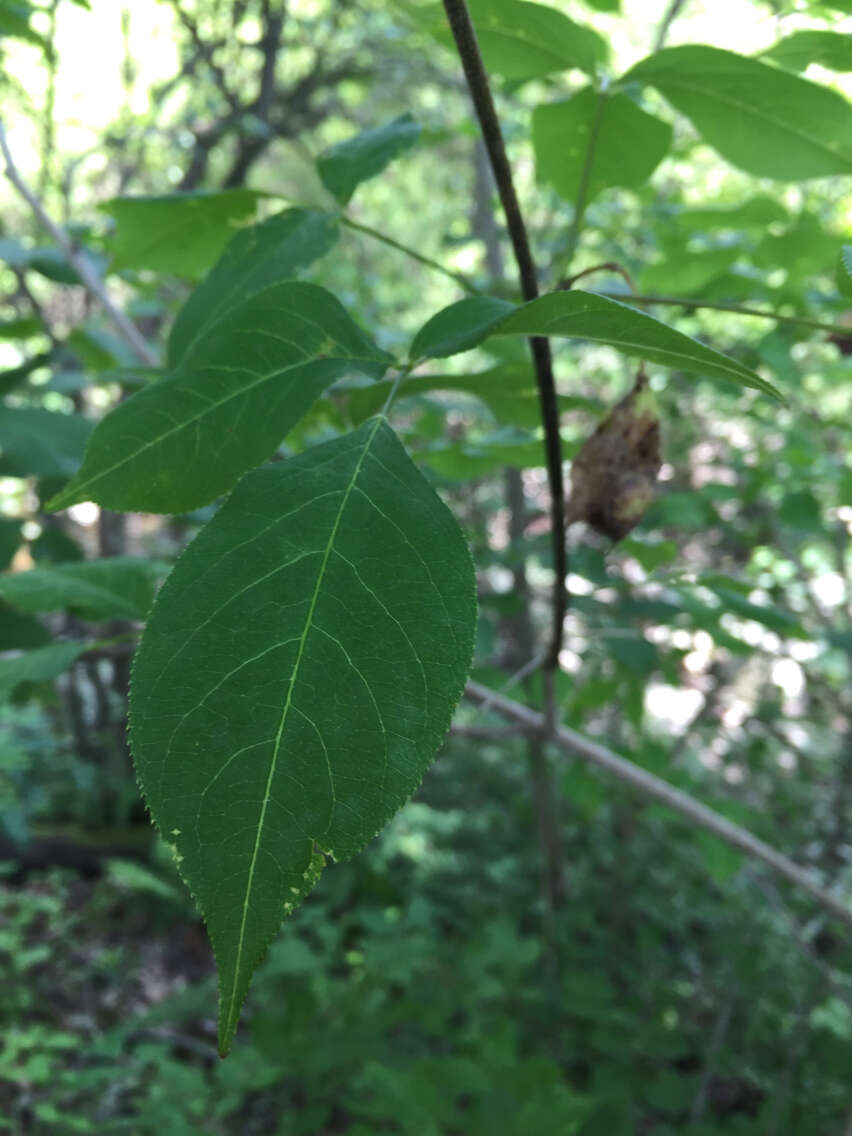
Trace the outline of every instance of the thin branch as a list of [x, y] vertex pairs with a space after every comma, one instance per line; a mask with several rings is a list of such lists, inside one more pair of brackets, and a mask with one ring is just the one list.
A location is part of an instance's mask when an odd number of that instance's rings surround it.
[[663, 48], [672, 24], [686, 4], [686, 0], [672, 0], [661, 22], [654, 41], [653, 51], [659, 51]]
[[453, 723], [450, 728], [450, 735], [454, 737], [461, 737], [494, 742], [501, 742], [513, 738], [526, 736], [527, 732], [520, 726], [490, 727], [461, 723], [457, 724]]
[[113, 302], [99, 277], [86, 257], [79, 252], [65, 234], [46, 212], [39, 199], [28, 186], [19, 173], [8, 145], [4, 127], [0, 122], [0, 150], [4, 159], [6, 176], [27, 204], [42, 226], [53, 238], [77, 273], [87, 291], [98, 300], [120, 334], [143, 362], [152, 367], [159, 366], [159, 360], [148, 343], [132, 322]]
[[828, 332], [840, 336], [852, 339], [852, 326], [837, 325], [798, 317], [782, 315], [774, 312], [722, 302], [715, 302], [668, 296], [635, 294], [630, 296], [621, 293], [601, 291], [596, 294], [625, 302], [644, 304], [656, 304], [683, 307], [689, 309], [706, 309], [765, 319], [784, 324], [795, 325]]
[[435, 260], [395, 240], [380, 231], [356, 221], [345, 215], [341, 215], [339, 219], [342, 224], [354, 230], [369, 236], [406, 255], [410, 258], [453, 280], [467, 293], [475, 295], [483, 295], [482, 291], [465, 275], [447, 268]]
[[[603, 769], [649, 798], [667, 805], [699, 827], [710, 832], [741, 852], [768, 865], [777, 873], [806, 892], [824, 908], [847, 925], [852, 926], [852, 904], [824, 889], [810, 873], [744, 828], [735, 824], [686, 793], [599, 744], [566, 727], [558, 727], [549, 740], [560, 749]], [[504, 717], [531, 730], [545, 731], [544, 716], [475, 682], [468, 682], [465, 692], [466, 697], [477, 703], [486, 703]]]
[[[476, 711], [478, 717], [490, 709], [497, 709], [497, 700], [507, 691], [520, 683], [544, 665], [545, 655], [538, 655], [532, 658], [507, 679], [497, 691], [488, 691], [488, 696], [481, 700]], [[536, 724], [536, 731], [541, 728]], [[529, 732], [528, 725], [525, 731]]]
[[[462, 65], [491, 165], [507, 224], [508, 231], [519, 273], [522, 295], [527, 302], [539, 295], [535, 266], [484, 64], [465, 0], [444, 0], [444, 6]], [[551, 505], [554, 581], [551, 636], [546, 663], [548, 669], [556, 668], [561, 647], [566, 608], [567, 553], [566, 548], [565, 499], [558, 406], [550, 347], [547, 338], [535, 337], [529, 340], [537, 378], [544, 432]]]
[[636, 292], [635, 283], [627, 270], [619, 262], [609, 261], [591, 266], [560, 281], [557, 290], [566, 290], [571, 288], [581, 279], [592, 274], [604, 271], [617, 273], [624, 279], [631, 293]]

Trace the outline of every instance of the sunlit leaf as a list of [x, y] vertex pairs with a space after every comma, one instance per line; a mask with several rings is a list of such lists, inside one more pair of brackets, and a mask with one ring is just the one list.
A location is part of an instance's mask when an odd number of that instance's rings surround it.
[[785, 37], [762, 54], [784, 67], [796, 71], [804, 71], [812, 62], [827, 69], [842, 72], [852, 71], [852, 38], [849, 34], [818, 30], [802, 30]]
[[116, 198], [100, 206], [114, 218], [116, 227], [109, 244], [113, 256], [112, 269], [147, 269], [195, 278], [203, 274], [217, 258], [233, 235], [235, 228], [253, 219], [260, 193], [241, 188], [221, 191], [198, 191], [160, 196], [141, 196]]
[[792, 181], [852, 172], [852, 107], [840, 94], [756, 60], [713, 47], [687, 45], [664, 49], [640, 62], [622, 77], [621, 84], [636, 82], [655, 86], [674, 107], [689, 118], [702, 138], [732, 164], [754, 175]]
[[591, 200], [601, 191], [612, 186], [635, 187], [647, 180], [668, 151], [672, 136], [671, 126], [641, 109], [625, 94], [605, 95], [588, 86], [568, 100], [536, 106], [532, 119], [532, 135], [536, 158], [536, 174], [538, 182], [551, 184], [564, 199], [574, 202], [577, 198], [581, 184], [585, 185], [586, 200]]
[[[551, 6], [520, 0], [467, 0], [485, 65], [488, 70], [511, 80], [524, 80], [566, 70], [578, 69], [592, 75], [608, 57], [608, 44], [597, 32], [572, 20], [561, 11]], [[442, 43], [453, 44], [442, 8], [435, 4], [428, 9], [429, 29]]]

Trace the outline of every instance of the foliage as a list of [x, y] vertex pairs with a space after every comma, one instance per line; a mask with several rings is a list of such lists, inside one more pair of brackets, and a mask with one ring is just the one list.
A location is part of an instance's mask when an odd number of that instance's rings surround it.
[[[493, 134], [482, 151], [442, 6], [185, 2], [164, 4], [181, 59], [172, 79], [147, 85], [143, 112], [132, 29], [146, 5], [125, 9], [121, 106], [94, 142], [98, 177], [57, 133], [62, 18], [91, 29], [104, 14], [60, 0], [45, 8], [0, 2], [5, 103], [25, 89], [21, 63], [42, 79], [43, 99], [23, 103], [36, 128], [42, 170], [20, 180], [15, 112], [5, 110], [11, 183], [0, 249], [4, 282], [0, 427], [0, 649], [2, 850], [11, 865], [1, 952], [9, 988], [0, 1080], [12, 1131], [504, 1132], [827, 1132], [848, 1120], [849, 946], [835, 922], [775, 886], [739, 852], [560, 757], [551, 737], [520, 737], [460, 700], [468, 674], [612, 747], [799, 862], [836, 895], [850, 894], [852, 497], [848, 202], [827, 178], [850, 174], [845, 41], [817, 7], [749, 55], [698, 42], [666, 46], [605, 1], [584, 17], [523, 0], [470, 3], [545, 294], [516, 290], [507, 252], [525, 253]], [[574, 461], [569, 540], [569, 614], [541, 673], [561, 581], [554, 581], [554, 446]], [[220, 979], [218, 1052], [228, 1053], [248, 990], [247, 1023], [228, 1063], [212, 1061], [213, 986], [183, 879], [212, 937]], [[620, 424], [628, 411], [654, 434], [639, 493]], [[52, 996], [62, 941], [75, 942], [73, 979], [59, 1002]], [[124, 733], [129, 698], [134, 771], [162, 840], [153, 851]], [[552, 351], [557, 385], [549, 400], [543, 351]], [[413, 792], [440, 751], [419, 795], [371, 842]], [[53, 862], [73, 864], [83, 876], [42, 873]], [[170, 924], [185, 938], [167, 959]]]

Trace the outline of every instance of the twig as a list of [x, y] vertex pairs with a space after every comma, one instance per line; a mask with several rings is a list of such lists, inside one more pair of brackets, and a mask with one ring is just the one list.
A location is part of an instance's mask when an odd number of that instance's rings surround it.
[[[559, 748], [605, 770], [649, 798], [665, 804], [687, 818], [696, 826], [711, 832], [728, 844], [754, 859], [760, 860], [815, 899], [820, 905], [847, 925], [852, 926], [852, 905], [823, 888], [810, 873], [744, 828], [735, 824], [686, 793], [599, 744], [566, 727], [558, 727], [549, 739]], [[501, 715], [530, 729], [544, 732], [545, 724], [544, 716], [475, 682], [468, 682], [465, 692], [466, 697], [477, 703], [489, 705]]]
[[5, 172], [8, 179], [28, 205], [45, 230], [51, 235], [77, 273], [88, 292], [98, 300], [116, 328], [142, 361], [153, 367], [159, 366], [159, 360], [148, 343], [128, 317], [114, 305], [101, 280], [86, 257], [79, 252], [65, 234], [55, 223], [46, 212], [40, 201], [22, 178], [16, 166], [7, 141], [4, 127], [0, 122], [0, 148], [5, 164]]
[[561, 281], [558, 286], [558, 290], [566, 290], [571, 288], [582, 278], [595, 273], [604, 271], [615, 272], [622, 277], [632, 293], [636, 291], [635, 284], [629, 272], [618, 262], [609, 261], [594, 265], [570, 276]]
[[526, 732], [521, 726], [491, 727], [485, 726], [479, 726], [461, 723], [457, 724], [453, 723], [450, 729], [451, 736], [468, 738], [486, 741], [503, 741], [513, 738], [525, 736]]
[[[506, 692], [523, 681], [541, 667], [545, 660], [545, 655], [537, 655], [531, 659], [507, 679], [497, 691], [488, 690], [488, 696], [481, 700], [476, 713], [480, 715], [492, 708], [496, 708], [497, 699]], [[536, 724], [535, 733], [541, 728]], [[481, 687], [482, 691], [489, 689]]]
[[[486, 72], [465, 0], [444, 0], [444, 6], [462, 65], [491, 165], [507, 224], [508, 231], [519, 273], [522, 295], [527, 302], [539, 295], [535, 266]], [[567, 573], [565, 498], [558, 406], [550, 347], [547, 338], [535, 337], [530, 339], [537, 380], [544, 432], [551, 505], [553, 562], [555, 577], [553, 593], [551, 637], [545, 664], [548, 669], [556, 668], [561, 647], [566, 608], [565, 580]]]
[[774, 312], [727, 303], [657, 295], [644, 295], [636, 294], [627, 296], [623, 293], [604, 291], [598, 291], [597, 294], [624, 302], [644, 304], [656, 304], [683, 307], [689, 309], [706, 309], [765, 319], [780, 323], [805, 327], [824, 331], [847, 338], [852, 339], [852, 325], [844, 326], [798, 317], [782, 315]]
[[654, 41], [653, 51], [659, 51], [663, 48], [672, 24], [682, 10], [686, 3], [686, 0], [672, 0], [661, 22]]
[[447, 268], [437, 261], [397, 241], [378, 230], [356, 221], [345, 215], [339, 217], [341, 223], [348, 227], [371, 237], [398, 251], [453, 280], [463, 288], [467, 293], [475, 295], [483, 295], [482, 290], [472, 283], [470, 279], [463, 274]]

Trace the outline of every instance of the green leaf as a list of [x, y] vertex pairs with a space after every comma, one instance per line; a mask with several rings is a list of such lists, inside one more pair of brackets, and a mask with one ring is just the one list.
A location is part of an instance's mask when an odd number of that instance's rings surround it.
[[852, 245], [843, 245], [839, 254], [836, 275], [838, 289], [842, 296], [852, 296]]
[[852, 37], [848, 34], [817, 30], [806, 30], [793, 33], [783, 38], [762, 54], [785, 68], [795, 71], [803, 71], [812, 63], [837, 72], [852, 72]]
[[117, 198], [100, 206], [115, 219], [116, 227], [110, 245], [113, 255], [112, 270], [147, 269], [195, 278], [203, 274], [217, 258], [233, 235], [235, 228], [254, 218], [260, 193], [242, 188], [222, 191], [199, 191], [161, 196], [144, 196]]
[[[457, 443], [427, 449], [418, 455], [422, 461], [443, 478], [463, 481], [481, 478], [507, 467], [521, 469], [543, 467], [546, 463], [544, 439], [524, 440], [511, 442], [487, 439], [476, 442]], [[563, 437], [563, 457], [570, 457], [576, 450], [576, 445]]]
[[7, 603], [0, 601], [0, 652], [12, 649], [42, 646], [50, 642], [51, 636], [49, 630], [35, 617], [18, 612]]
[[788, 220], [789, 215], [782, 203], [767, 195], [757, 195], [737, 206], [722, 208], [691, 209], [678, 212], [675, 216], [675, 222], [678, 228], [691, 232], [708, 230], [723, 231], [732, 231], [754, 228], [762, 231], [774, 222], [782, 222]]
[[502, 335], [511, 334], [565, 336], [609, 344], [628, 356], [634, 356], [679, 370], [733, 382], [768, 393], [783, 401], [779, 392], [749, 368], [705, 346], [645, 314], [618, 302], [594, 294], [572, 290], [547, 295], [521, 307], [500, 325], [495, 334]]
[[376, 377], [384, 372], [390, 359], [357, 327], [334, 296], [318, 286], [302, 282], [283, 282], [261, 291], [223, 317], [214, 331], [193, 345], [190, 362], [122, 402], [100, 421], [92, 436], [81, 470], [47, 507], [59, 509], [89, 499], [112, 509], [182, 513], [207, 503], [230, 489], [244, 472], [268, 458], [324, 389], [352, 370]]
[[724, 576], [710, 575], [699, 578], [699, 584], [712, 590], [720, 600], [725, 610], [743, 618], [756, 622], [783, 636], [805, 639], [811, 638], [798, 619], [789, 613], [771, 605], [759, 604], [749, 600], [737, 590], [737, 582]]
[[364, 131], [323, 151], [317, 158], [317, 169], [323, 183], [341, 205], [347, 205], [358, 185], [382, 172], [399, 155], [409, 149], [417, 142], [421, 128], [408, 113], [383, 126]]
[[23, 0], [0, 0], [0, 38], [8, 37], [26, 40], [45, 50], [48, 46], [43, 37], [30, 27], [29, 20], [34, 8]]
[[22, 520], [17, 518], [0, 517], [0, 571], [4, 571], [8, 567], [16, 553], [22, 541]]
[[536, 161], [536, 174], [538, 182], [549, 184], [567, 201], [576, 201], [585, 174], [588, 150], [592, 147], [586, 185], [587, 202], [601, 191], [612, 186], [635, 187], [647, 180], [668, 152], [672, 136], [671, 126], [640, 109], [631, 98], [623, 94], [605, 95], [588, 86], [570, 99], [535, 107], [532, 118], [532, 135]]
[[0, 656], [0, 699], [8, 698], [23, 682], [41, 682], [54, 678], [66, 670], [91, 645], [77, 641], [57, 643], [8, 656]]
[[55, 412], [38, 407], [25, 407], [13, 408], [0, 405], [0, 475], [20, 477], [35, 476], [50, 476], [67, 477], [79, 467], [93, 424], [80, 415]]
[[33, 316], [0, 320], [0, 339], [27, 339], [33, 336], [44, 333], [44, 328], [40, 319]]
[[443, 309], [430, 318], [415, 336], [409, 353], [412, 361], [424, 357], [443, 358], [469, 350], [481, 343], [489, 333], [490, 329], [515, 310], [515, 305], [502, 299], [485, 296], [472, 296], [463, 299]]
[[0, 597], [24, 612], [43, 612], [69, 609], [88, 619], [144, 619], [153, 601], [155, 580], [163, 573], [159, 562], [143, 558], [115, 557], [95, 561], [65, 562], [0, 576]]
[[217, 960], [220, 988], [220, 1050], [228, 1051], [252, 973], [281, 922], [317, 880], [325, 855], [347, 859], [366, 844], [415, 789], [445, 734], [470, 666], [475, 620], [475, 581], [472, 563], [458, 524], [415, 467], [381, 417], [336, 440], [245, 476], [216, 517], [185, 551], [158, 597], [135, 661], [131, 697], [131, 742], [141, 786], [159, 830], [176, 846], [179, 865], [205, 916]]
[[839, 94], [756, 60], [711, 47], [686, 45], [664, 49], [640, 62], [622, 78], [621, 83], [637, 82], [655, 86], [675, 108], [688, 117], [702, 138], [732, 164], [752, 174], [786, 181], [852, 173], [852, 107]]
[[[705, 346], [645, 314], [611, 299], [578, 290], [571, 290], [548, 294], [517, 308], [511, 314], [500, 317], [497, 306], [490, 326], [484, 312], [476, 329], [478, 338], [472, 343], [459, 334], [456, 341], [464, 344], [455, 350], [467, 350], [490, 335], [563, 336], [607, 344], [626, 354], [684, 371], [724, 380], [763, 391], [783, 401], [778, 391], [749, 368]], [[449, 328], [462, 328], [469, 300], [462, 300], [438, 313], [418, 334], [418, 338], [432, 325]], [[434, 336], [442, 347], [454, 340]], [[503, 301], [490, 301], [496, 305]]]
[[33, 372], [49, 364], [51, 360], [51, 354], [46, 352], [33, 355], [20, 365], [0, 372], [0, 395], [4, 395], [22, 385]]
[[329, 214], [301, 209], [288, 209], [239, 232], [231, 239], [218, 261], [186, 301], [177, 316], [168, 340], [168, 362], [171, 367], [188, 360], [194, 347], [229, 312], [266, 288], [291, 277], [327, 253], [338, 239], [339, 231], [336, 219]]
[[641, 293], [660, 293], [687, 296], [699, 292], [709, 283], [724, 273], [742, 256], [740, 248], [727, 246], [694, 253], [684, 252], [677, 257], [669, 257], [656, 264], [652, 264], [643, 269], [639, 277], [638, 285]]
[[[607, 41], [591, 29], [572, 20], [562, 12], [550, 6], [518, 0], [467, 0], [486, 68], [510, 80], [519, 81], [577, 68], [593, 76], [608, 57], [609, 51]], [[436, 13], [432, 18], [432, 33], [442, 42], [452, 45], [452, 36], [446, 28], [443, 12], [437, 5], [428, 11]]]

